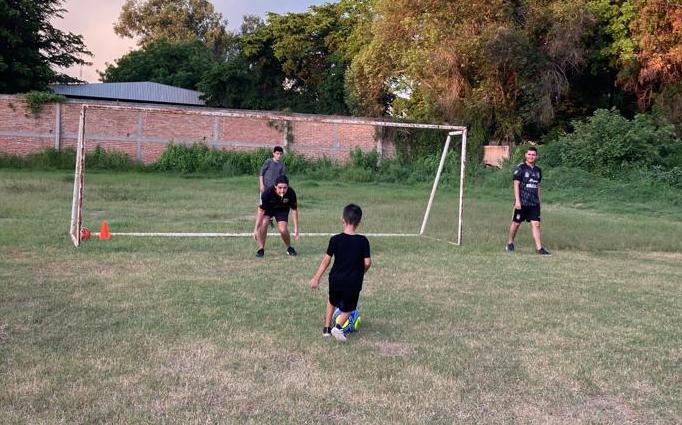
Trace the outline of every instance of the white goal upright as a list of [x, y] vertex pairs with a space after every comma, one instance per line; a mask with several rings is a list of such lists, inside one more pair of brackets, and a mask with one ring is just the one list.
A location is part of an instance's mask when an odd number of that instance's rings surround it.
[[[184, 115], [255, 119], [271, 122], [301, 122], [325, 124], [374, 126], [374, 128], [421, 129], [441, 130], [446, 135], [438, 167], [422, 217], [421, 226], [413, 232], [368, 232], [363, 234], [373, 237], [418, 237], [422, 236], [445, 241], [458, 245], [462, 245], [464, 188], [466, 160], [467, 127], [435, 124], [405, 123], [364, 118], [329, 116], [252, 111], [227, 111], [209, 110], [205, 111], [148, 107], [138, 107], [98, 104], [83, 104], [80, 111], [77, 142], [72, 206], [70, 228], [70, 237], [77, 248], [81, 242], [85, 193], [86, 146], [88, 137], [88, 127], [92, 126], [96, 131], [97, 121], [88, 122], [88, 111], [97, 110], [107, 110], [118, 111], [131, 110], [143, 113]], [[455, 237], [456, 243], [441, 235], [452, 234], [447, 229], [439, 231], [437, 236], [426, 236], [425, 231], [431, 215], [434, 201], [452, 142], [454, 138], [460, 138], [459, 191], [457, 212], [451, 211], [452, 216], [448, 217], [447, 223], [456, 222]], [[251, 232], [194, 232], [188, 231], [118, 232], [114, 229], [110, 234], [114, 236], [139, 237], [253, 237]], [[300, 236], [331, 236], [333, 232], [302, 232]]]

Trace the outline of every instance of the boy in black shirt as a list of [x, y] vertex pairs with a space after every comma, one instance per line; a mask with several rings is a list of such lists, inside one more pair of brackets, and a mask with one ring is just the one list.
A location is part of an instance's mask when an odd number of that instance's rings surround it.
[[267, 236], [267, 224], [273, 216], [277, 222], [277, 226], [283, 241], [287, 247], [287, 254], [291, 256], [297, 256], [295, 249], [291, 245], [291, 240], [288, 228], [288, 219], [290, 210], [293, 211], [294, 238], [299, 241], [298, 220], [297, 199], [295, 191], [288, 184], [288, 178], [283, 175], [274, 180], [276, 184], [261, 194], [261, 204], [258, 209], [256, 222], [261, 224], [257, 226], [256, 239], [258, 244], [257, 257], [263, 257], [265, 244]]
[[505, 250], [512, 253], [515, 249], [514, 242], [518, 229], [522, 222], [526, 221], [531, 223], [532, 234], [537, 253], [543, 256], [549, 256], [552, 254], [543, 247], [541, 241], [540, 218], [541, 209], [540, 204], [540, 185], [542, 178], [542, 170], [535, 164], [537, 157], [537, 149], [531, 146], [525, 154], [525, 161], [517, 166], [513, 173], [513, 185], [515, 201], [514, 206], [514, 213], [508, 235], [508, 240]]
[[[355, 233], [357, 227], [360, 223], [362, 216], [362, 209], [353, 203], [344, 207], [342, 219], [344, 231], [331, 237], [326, 252], [317, 271], [310, 282], [310, 288], [318, 288], [320, 279], [331, 262], [331, 258], [335, 257], [334, 263], [329, 274], [329, 298], [326, 308], [323, 332], [324, 336], [333, 335], [338, 341], [346, 341], [346, 336], [341, 328], [340, 324], [345, 323], [351, 312], [356, 309], [365, 273], [371, 266], [370, 247], [368, 239], [364, 236]], [[332, 318], [335, 308], [339, 308], [340, 314], [335, 327], [331, 328]]]

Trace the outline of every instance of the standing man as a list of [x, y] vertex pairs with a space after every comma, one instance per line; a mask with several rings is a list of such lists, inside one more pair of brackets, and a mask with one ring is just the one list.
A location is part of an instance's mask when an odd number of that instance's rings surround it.
[[[270, 159], [266, 160], [261, 168], [259, 176], [259, 187], [260, 197], [267, 190], [271, 189], [274, 185], [276, 179], [280, 176], [285, 175], [285, 166], [282, 160], [283, 152], [283, 148], [280, 146], [275, 146], [272, 151], [273, 157]], [[257, 220], [254, 226], [254, 240], [259, 232], [260, 223]], [[259, 196], [259, 206], [261, 201]]]
[[296, 257], [297, 253], [291, 245], [291, 239], [288, 230], [288, 218], [290, 210], [293, 211], [294, 236], [295, 240], [299, 240], [298, 222], [297, 199], [295, 191], [288, 184], [288, 179], [284, 174], [276, 179], [274, 185], [261, 194], [261, 201], [256, 218], [257, 228], [258, 230], [255, 236], [258, 246], [256, 257], [263, 257], [265, 253], [264, 251], [267, 234], [267, 224], [272, 217], [277, 221], [277, 227], [284, 243], [287, 247], [287, 255]]
[[531, 223], [532, 236], [535, 244], [536, 251], [539, 255], [546, 256], [551, 256], [551, 253], [543, 247], [541, 241], [540, 218], [541, 211], [540, 202], [540, 185], [542, 178], [542, 172], [540, 168], [534, 165], [538, 157], [537, 149], [531, 145], [525, 154], [525, 161], [521, 163], [514, 169], [513, 176], [513, 188], [515, 200], [514, 207], [514, 213], [508, 236], [508, 240], [505, 250], [512, 253], [515, 249], [514, 242], [518, 229], [523, 221]]

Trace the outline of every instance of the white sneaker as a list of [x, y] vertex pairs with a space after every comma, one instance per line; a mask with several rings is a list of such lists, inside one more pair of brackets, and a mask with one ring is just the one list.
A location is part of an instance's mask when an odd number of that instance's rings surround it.
[[342, 330], [336, 327], [333, 327], [331, 331], [332, 337], [333, 335], [336, 340], [343, 342], [347, 342], [347, 338]]

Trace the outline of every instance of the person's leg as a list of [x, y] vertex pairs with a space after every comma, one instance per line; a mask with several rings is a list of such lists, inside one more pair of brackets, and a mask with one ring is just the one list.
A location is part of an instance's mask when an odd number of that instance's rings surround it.
[[513, 244], [517, 233], [521, 223], [518, 223], [514, 221], [512, 221], [509, 231], [508, 236], [508, 244]]
[[288, 231], [288, 222], [286, 221], [278, 221], [277, 223], [279, 232], [283, 241], [287, 248], [290, 247], [291, 243], [290, 235]]
[[264, 249], [267, 236], [267, 223], [270, 218], [268, 215], [263, 215], [261, 220], [258, 224], [257, 229], [256, 240], [258, 245], [258, 249]]
[[540, 250], [542, 248], [541, 237], [541, 231], [540, 222], [538, 221], [531, 221], [532, 236], [535, 244], [536, 250]]
[[[260, 221], [256, 218], [254, 226], [253, 236], [256, 241], [258, 241], [258, 238], [260, 226]], [[258, 215], [260, 207], [258, 207], [257, 206], [256, 217], [258, 217]]]
[[337, 319], [337, 323], [336, 326], [340, 328], [348, 319], [348, 318], [352, 312], [352, 311], [345, 312], [341, 311]]
[[331, 304], [332, 303], [328, 301], [326, 308], [324, 320], [324, 327], [329, 328], [331, 328], [332, 324], [332, 320], [334, 309], [335, 311], [335, 306]]

